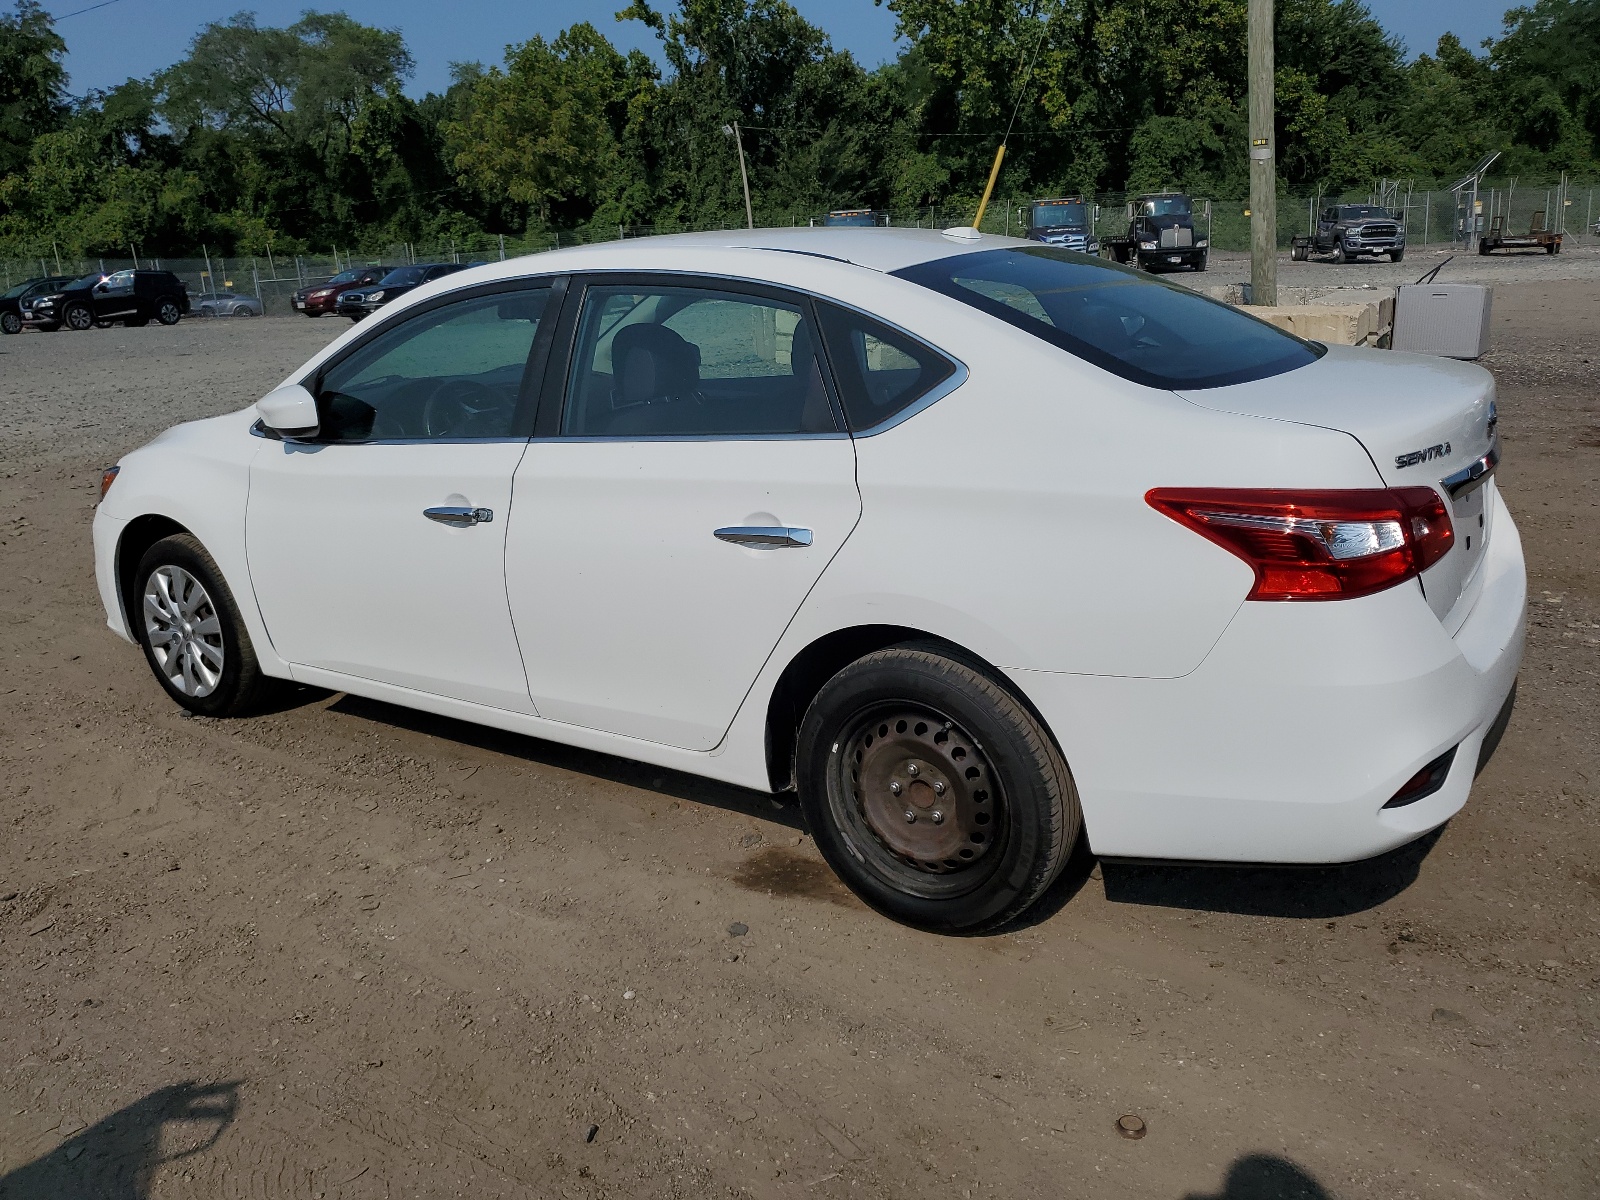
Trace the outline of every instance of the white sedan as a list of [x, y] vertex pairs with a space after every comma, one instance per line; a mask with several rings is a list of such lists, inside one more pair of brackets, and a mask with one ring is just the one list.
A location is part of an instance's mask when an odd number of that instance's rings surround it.
[[108, 470], [94, 527], [98, 582], [112, 630], [141, 645], [158, 681], [180, 706], [213, 717], [248, 712], [274, 680], [295, 680], [771, 791], [795, 789], [816, 843], [843, 880], [879, 910], [930, 929], [975, 930], [1009, 921], [1046, 891], [1080, 836], [1101, 857], [1325, 864], [1369, 857], [1416, 838], [1456, 814], [1509, 716], [1524, 634], [1525, 569], [1517, 531], [1496, 488], [1495, 385], [1486, 370], [1438, 358], [1310, 344], [1173, 284], [1058, 248], [958, 231], [837, 229], [688, 235], [566, 250], [472, 269], [426, 286], [339, 339], [248, 410], [174, 428]]

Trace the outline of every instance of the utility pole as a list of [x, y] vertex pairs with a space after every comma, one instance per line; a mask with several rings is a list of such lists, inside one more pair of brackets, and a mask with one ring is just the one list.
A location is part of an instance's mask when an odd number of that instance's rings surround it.
[[734, 122], [723, 127], [724, 134], [733, 137], [736, 143], [738, 153], [744, 202], [747, 215], [747, 228], [754, 230], [753, 216], [745, 157], [742, 145], [742, 138], [738, 122]]
[[1259, 306], [1277, 304], [1276, 276], [1276, 218], [1274, 56], [1274, 0], [1248, 0], [1248, 103], [1251, 228], [1251, 303]]

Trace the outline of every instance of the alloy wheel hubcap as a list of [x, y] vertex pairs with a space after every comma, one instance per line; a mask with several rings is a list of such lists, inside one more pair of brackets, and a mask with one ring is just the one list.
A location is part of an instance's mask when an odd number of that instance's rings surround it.
[[903, 863], [927, 873], [946, 874], [966, 869], [981, 860], [996, 842], [1000, 817], [999, 790], [985, 756], [970, 737], [954, 723], [925, 711], [905, 710], [882, 714], [856, 731], [845, 748], [853, 795], [866, 824], [883, 845]]
[[177, 565], [165, 565], [150, 573], [142, 596], [146, 635], [159, 668], [171, 686], [186, 697], [202, 698], [211, 694], [220, 683], [225, 657], [220, 619], [206, 590], [196, 578]]

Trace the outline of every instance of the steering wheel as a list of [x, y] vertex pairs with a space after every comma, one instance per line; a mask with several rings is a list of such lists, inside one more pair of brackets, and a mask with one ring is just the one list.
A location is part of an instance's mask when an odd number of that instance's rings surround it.
[[505, 432], [503, 421], [499, 420], [504, 410], [504, 400], [494, 389], [472, 380], [457, 379], [443, 381], [428, 397], [423, 407], [423, 421], [426, 434], [434, 438], [466, 438], [495, 436]]

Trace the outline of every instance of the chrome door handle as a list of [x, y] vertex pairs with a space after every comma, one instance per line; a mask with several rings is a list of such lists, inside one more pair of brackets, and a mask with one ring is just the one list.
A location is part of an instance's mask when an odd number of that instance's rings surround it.
[[713, 531], [717, 539], [735, 544], [763, 548], [804, 547], [812, 545], [813, 533], [811, 529], [791, 527], [724, 527]]
[[422, 514], [431, 520], [455, 527], [469, 527], [481, 523], [488, 523], [493, 521], [493, 511], [487, 508], [462, 506], [440, 506], [425, 509]]

